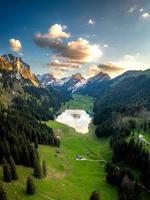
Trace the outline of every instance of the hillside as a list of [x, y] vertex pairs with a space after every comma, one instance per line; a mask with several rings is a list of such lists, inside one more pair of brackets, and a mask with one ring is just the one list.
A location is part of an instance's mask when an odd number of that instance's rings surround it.
[[26, 80], [26, 84], [28, 81], [28, 85], [30, 83], [37, 87], [39, 84], [39, 82], [35, 75], [34, 75], [30, 69], [30, 66], [23, 61], [20, 57], [16, 57], [11, 54], [6, 54], [0, 57], [0, 71], [2, 74], [5, 73], [5, 72], [10, 74], [12, 78], [13, 77], [14, 77], [21, 81]]
[[85, 85], [84, 85], [76, 91], [78, 92], [76, 93], [80, 93], [82, 94], [91, 96], [96, 97], [102, 95], [107, 88], [109, 87], [109, 83], [110, 77], [106, 74], [102, 72], [99, 73], [93, 77], [88, 79]]
[[[1, 74], [0, 81], [0, 126], [0, 163], [2, 163], [4, 157], [9, 163], [9, 159], [12, 158], [16, 164], [21, 164], [29, 167], [33, 167], [34, 163], [34, 159], [37, 153], [36, 148], [38, 144], [42, 144], [55, 146], [59, 146], [59, 139], [55, 135], [52, 129], [48, 128], [45, 124], [41, 124], [41, 120], [45, 120], [49, 119], [53, 120], [56, 110], [58, 110], [62, 102], [66, 101], [68, 97], [65, 96], [60, 92], [52, 88], [42, 88], [39, 83], [35, 75], [31, 71], [29, 65], [25, 64], [21, 59], [13, 56], [9, 54], [1, 57], [0, 70]], [[31, 145], [34, 144], [35, 146]]]
[[[145, 75], [141, 75], [136, 77], [132, 77], [125, 79], [119, 83], [112, 87], [107, 91], [106, 91], [104, 95], [100, 97], [96, 100], [95, 105], [94, 112], [95, 110], [95, 116], [94, 120], [96, 124], [99, 124], [102, 119], [105, 120], [105, 118], [110, 117], [112, 112], [119, 112], [121, 113], [134, 115], [134, 113], [139, 112], [141, 111], [139, 110], [145, 109], [149, 110], [150, 108], [150, 81], [150, 77]], [[104, 118], [104, 112], [106, 116]]]
[[[2, 56], [0, 86], [1, 95], [0, 100], [1, 105], [0, 118], [0, 123], [1, 131], [0, 136], [1, 140], [0, 145], [0, 164], [4, 163], [4, 156], [8, 164], [12, 158], [17, 165], [18, 179], [14, 181], [11, 180], [11, 184], [3, 183], [6, 188], [8, 200], [16, 196], [22, 199], [26, 199], [25, 189], [24, 185], [28, 175], [33, 175], [37, 192], [30, 199], [41, 199], [45, 198], [60, 199], [68, 199], [72, 198], [82, 200], [83, 198], [88, 199], [92, 191], [96, 190], [100, 192], [102, 199], [117, 199], [118, 190], [108, 177], [115, 176], [105, 169], [105, 164], [109, 164], [113, 160], [113, 165], [120, 166], [121, 173], [125, 173], [133, 176], [133, 179], [139, 183], [142, 174], [142, 183], [149, 187], [149, 183], [145, 181], [145, 176], [150, 177], [146, 174], [126, 163], [129, 160], [122, 160], [116, 152], [114, 148], [119, 148], [118, 139], [119, 134], [127, 141], [133, 140], [129, 132], [134, 130], [128, 126], [129, 120], [126, 120], [126, 129], [123, 125], [125, 117], [129, 118], [137, 116], [141, 113], [148, 113], [150, 108], [150, 89], [149, 84], [150, 80], [149, 71], [139, 72], [128, 72], [120, 76], [112, 81], [107, 74], [100, 73], [86, 81], [80, 74], [76, 74], [62, 80], [60, 82], [50, 75], [44, 75], [41, 80], [46, 81], [43, 85], [31, 71], [29, 66], [18, 58], [5, 55], [5, 60]], [[78, 133], [73, 129], [67, 126], [54, 121], [56, 116], [66, 109], [83, 109], [92, 116], [94, 110], [94, 121], [96, 128], [91, 122], [89, 133], [84, 135]], [[44, 159], [47, 164], [48, 173], [46, 177], [36, 177], [33, 173], [33, 168], [35, 171], [35, 163], [41, 165]], [[140, 126], [141, 131], [146, 139], [145, 130], [149, 130], [149, 122], [143, 121]], [[147, 200], [149, 195], [142, 189], [142, 199]], [[94, 131], [98, 137], [113, 135], [113, 137], [104, 138], [99, 140], [94, 136]], [[75, 158], [80, 155], [86, 158], [85, 160], [79, 160]], [[28, 71], [27, 78], [24, 74], [24, 69]], [[38, 85], [32, 80], [32, 76], [37, 81]], [[130, 167], [131, 175], [127, 170], [128, 165]], [[121, 140], [121, 145], [128, 145]], [[71, 93], [81, 93], [85, 95], [77, 94], [71, 95]], [[20, 63], [21, 67], [19, 68], [16, 62]], [[120, 174], [120, 181], [123, 181], [123, 178]], [[66, 192], [71, 190], [71, 196]], [[119, 162], [123, 162], [123, 169]], [[2, 174], [2, 169], [0, 166], [0, 174]], [[114, 137], [114, 131], [118, 132]], [[144, 156], [148, 154], [142, 151]], [[139, 137], [135, 135], [135, 140]], [[119, 159], [114, 162], [114, 158]], [[0, 182], [4, 182], [1, 177]], [[60, 188], [59, 192], [55, 189]], [[128, 135], [122, 135], [122, 132]], [[45, 84], [49, 82], [53, 84]], [[87, 96], [87, 94], [95, 97]], [[52, 188], [50, 192], [48, 188]]]
[[[10, 184], [4, 183], [7, 191], [8, 196], [8, 200], [10, 200], [15, 197], [22, 199], [37, 199], [41, 200], [50, 198], [55, 199], [67, 200], [74, 199], [80, 199], [78, 200], [86, 199], [88, 200], [91, 193], [95, 189], [101, 193], [101, 199], [108, 199], [117, 200], [117, 191], [115, 187], [110, 185], [105, 181], [105, 177], [106, 173], [104, 167], [103, 161], [101, 162], [96, 160], [111, 160], [111, 150], [109, 146], [109, 138], [107, 139], [97, 140], [94, 134], [94, 128], [91, 123], [90, 131], [87, 135], [83, 135], [76, 132], [68, 126], [59, 123], [54, 121], [48, 120], [50, 121], [44, 122], [49, 126], [47, 127], [53, 128], [55, 135], [59, 136], [61, 141], [60, 148], [56, 147], [52, 147], [44, 145], [38, 145], [38, 150], [40, 158], [40, 162], [46, 160], [48, 172], [47, 178], [37, 179], [35, 177], [34, 181], [36, 186], [36, 192], [33, 196], [29, 196], [24, 193], [25, 185], [27, 176], [33, 174], [33, 170], [34, 169], [20, 166], [17, 166], [17, 169], [19, 177], [18, 181], [14, 181]], [[80, 161], [76, 160], [76, 155], [78, 154], [86, 156], [90, 160], [84, 161]], [[75, 105], [77, 97], [69, 103], [70, 107], [69, 108], [73, 108], [72, 105]], [[87, 101], [89, 101], [89, 105], [92, 105], [92, 99], [87, 97]], [[0, 166], [0, 178], [2, 176], [2, 169]], [[78, 103], [78, 104], [78, 110], [83, 105]], [[1, 178], [0, 179], [0, 182], [3, 182]], [[80, 99], [78, 96], [78, 100]]]

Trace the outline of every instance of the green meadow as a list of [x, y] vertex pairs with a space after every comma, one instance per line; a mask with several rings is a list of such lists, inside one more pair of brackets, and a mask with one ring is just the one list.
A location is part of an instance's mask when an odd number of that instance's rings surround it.
[[[100, 192], [102, 199], [106, 199], [117, 200], [117, 192], [116, 188], [110, 185], [106, 182], [105, 177], [104, 162], [98, 160], [107, 160], [111, 159], [111, 150], [109, 147], [109, 139], [103, 139], [98, 141], [94, 136], [92, 131], [95, 127], [90, 127], [90, 133], [86, 135], [83, 135], [75, 132], [74, 129], [70, 128], [67, 126], [54, 121], [48, 121], [47, 124], [48, 126], [54, 128], [55, 134], [60, 135], [61, 145], [59, 149], [54, 147], [47, 146], [43, 146], [39, 145], [39, 152], [41, 160], [46, 160], [48, 171], [47, 177], [39, 180], [35, 178], [36, 192], [33, 196], [29, 196], [25, 194], [26, 178], [28, 175], [32, 175], [32, 169], [22, 167], [22, 166], [17, 167], [19, 176], [19, 180], [13, 182], [9, 184], [6, 183], [5, 186], [8, 194], [9, 200], [16, 199], [21, 199], [23, 200], [28, 198], [32, 200], [36, 199], [40, 200], [44, 199], [67, 200], [88, 200], [90, 195], [92, 191], [96, 190]], [[81, 161], [76, 159], [77, 154], [85, 156], [88, 160]], [[2, 182], [2, 172], [0, 171], [1, 176], [0, 179]]]
[[[56, 135], [60, 137], [61, 144], [59, 148], [49, 146], [39, 145], [38, 149], [41, 163], [44, 159], [47, 164], [48, 174], [46, 178], [38, 179], [34, 179], [35, 184], [36, 188], [36, 193], [30, 196], [25, 193], [26, 183], [27, 176], [33, 174], [33, 169], [21, 166], [17, 166], [18, 173], [19, 175], [19, 179], [10, 183], [4, 183], [2, 175], [2, 169], [0, 166], [0, 180], [4, 185], [8, 195], [8, 200], [50, 200], [89, 200], [91, 193], [95, 190], [99, 192], [102, 200], [118, 200], [118, 192], [117, 188], [107, 183], [105, 179], [106, 175], [105, 170], [105, 161], [111, 160], [112, 153], [110, 148], [109, 143], [110, 138], [98, 139], [95, 136], [94, 132], [95, 128], [91, 122], [89, 129], [89, 133], [84, 135], [76, 132], [74, 129], [66, 125], [64, 125], [55, 121], [47, 121], [46, 124], [53, 129]], [[71, 108], [73, 109], [77, 108], [84, 109], [91, 112], [93, 103], [91, 98], [81, 96], [77, 95], [79, 96], [74, 96], [72, 100], [61, 107], [60, 112], [67, 108]], [[85, 157], [88, 160], [76, 160], [76, 156], [78, 154]], [[144, 196], [144, 200], [148, 199], [148, 197]], [[81, 102], [78, 100], [81, 99]]]
[[93, 98], [88, 96], [85, 96], [77, 94], [73, 94], [72, 97], [73, 98], [69, 101], [61, 105], [61, 107], [59, 111], [58, 112], [58, 113], [62, 113], [65, 109], [82, 109], [92, 114], [93, 112]]

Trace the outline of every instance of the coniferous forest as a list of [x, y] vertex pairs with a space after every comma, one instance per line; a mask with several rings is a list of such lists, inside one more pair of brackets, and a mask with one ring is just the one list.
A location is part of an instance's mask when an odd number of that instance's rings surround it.
[[1, 2], [0, 17], [1, 21], [0, 38], [0, 200], [126, 200], [150, 200], [150, 58], [149, 54], [150, 48], [149, 38], [150, 34], [150, 2], [146, 0], [73, 0], [69, 1], [39, 0], [6, 0]]

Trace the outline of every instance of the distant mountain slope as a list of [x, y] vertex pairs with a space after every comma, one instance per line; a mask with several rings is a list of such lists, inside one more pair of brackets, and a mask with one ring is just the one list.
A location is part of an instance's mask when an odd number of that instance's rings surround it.
[[116, 84], [127, 78], [132, 77], [138, 76], [138, 75], [142, 74], [143, 71], [139, 70], [131, 70], [127, 71], [120, 75], [114, 78], [109, 82], [112, 84]]
[[77, 73], [73, 75], [67, 80], [69, 81], [67, 81], [60, 87], [64, 88], [62, 89], [70, 92], [74, 92], [84, 85], [86, 82], [86, 81], [83, 76], [79, 73]]
[[85, 80], [83, 76], [79, 73], [73, 74], [72, 76], [61, 78], [63, 79], [56, 79], [52, 74], [48, 73], [47, 74], [39, 75], [37, 75], [37, 77], [40, 82], [44, 87], [47, 86], [52, 86], [56, 88], [66, 92], [73, 93], [77, 90], [79, 90], [77, 89], [83, 86], [81, 85], [84, 85], [86, 81]]
[[150, 75], [150, 69], [144, 71], [140, 70], [133, 70], [127, 71], [120, 75], [112, 79], [106, 74], [102, 72], [93, 77], [88, 79], [86, 83], [75, 92], [83, 94], [85, 95], [89, 95], [95, 97], [99, 97], [101, 96], [111, 88], [118, 84], [124, 80], [129, 78], [132, 77], [136, 77], [142, 75], [146, 75], [146, 76]]
[[101, 96], [96, 100], [94, 108], [95, 115], [94, 120], [95, 124], [99, 124], [112, 117], [112, 114], [115, 112], [134, 115], [136, 113], [140, 112], [140, 110], [145, 109], [150, 110], [150, 76], [148, 75], [143, 75], [145, 74], [137, 76], [127, 78], [123, 80], [117, 84], [112, 87], [111, 87], [105, 92], [103, 96]]
[[103, 94], [104, 91], [108, 88], [109, 84], [110, 77], [106, 74], [102, 72], [99, 73], [95, 76], [91, 78], [88, 79], [86, 83], [87, 84], [85, 84], [80, 88], [79, 88], [77, 92], [83, 94], [92, 96], [96, 97], [102, 94]]
[[53, 85], [56, 81], [56, 79], [52, 74], [48, 73], [41, 75], [37, 75], [38, 80], [40, 81], [43, 86]]

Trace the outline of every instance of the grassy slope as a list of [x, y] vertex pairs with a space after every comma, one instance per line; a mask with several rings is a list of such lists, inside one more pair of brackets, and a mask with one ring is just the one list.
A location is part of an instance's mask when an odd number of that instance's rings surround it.
[[[139, 130], [135, 130], [134, 133], [134, 137], [137, 141], [140, 134], [144, 136], [145, 139], [149, 142], [150, 142], [150, 132], [145, 132], [140, 130], [139, 132]], [[150, 194], [146, 193], [143, 192], [142, 197], [143, 200], [149, 200], [150, 198]], [[150, 145], [144, 144], [143, 144], [145, 149], [149, 151], [150, 151]], [[137, 176], [135, 175], [140, 176], [140, 173], [137, 171], [135, 171], [134, 175]]]
[[[67, 126], [54, 121], [50, 121], [46, 124], [53, 128], [56, 134], [61, 137], [61, 146], [57, 154], [58, 149], [54, 147], [44, 146], [39, 145], [39, 150], [41, 161], [46, 160], [48, 168], [48, 174], [47, 178], [39, 180], [35, 180], [36, 188], [37, 191], [35, 195], [29, 196], [25, 194], [25, 188], [26, 178], [28, 175], [32, 175], [32, 169], [26, 168], [19, 166], [17, 167], [19, 176], [19, 180], [13, 182], [9, 184], [5, 183], [5, 187], [8, 194], [9, 200], [15, 199], [24, 200], [29, 199], [33, 200], [38, 199], [38, 200], [47, 199], [51, 198], [57, 200], [88, 200], [91, 193], [94, 190], [100, 191], [102, 199], [113, 200], [117, 200], [117, 192], [116, 188], [108, 184], [105, 180], [105, 172], [104, 167], [102, 162], [96, 161], [76, 161], [75, 158], [76, 154], [80, 154], [85, 156], [90, 159], [104, 159], [109, 160], [111, 157], [111, 149], [109, 148], [108, 139], [102, 139], [98, 141], [94, 136], [93, 132], [95, 127], [92, 124], [90, 127], [90, 133], [86, 135], [83, 135], [75, 132], [75, 130]], [[61, 111], [67, 108], [72, 108], [84, 109], [91, 113], [92, 107], [92, 99], [87, 97], [76, 95], [73, 100], [69, 102], [61, 107]], [[2, 170], [0, 167], [0, 183], [2, 180]]]
[[[19, 165], [18, 170], [20, 179], [9, 184], [4, 184], [8, 190], [9, 200], [16, 198], [23, 200], [28, 199], [34, 200], [35, 199], [41, 200], [50, 197], [56, 200], [88, 200], [90, 195], [93, 190], [97, 190], [100, 191], [102, 199], [113, 200], [117, 200], [117, 190], [105, 181], [105, 171], [102, 162], [94, 161], [76, 161], [75, 158], [76, 154], [86, 155], [87, 158], [92, 159], [105, 159], [107, 160], [111, 158], [111, 151], [109, 147], [108, 140], [110, 139], [103, 139], [99, 141], [90, 134], [86, 135], [82, 135], [77, 133], [73, 129], [66, 126], [57, 122], [50, 121], [46, 124], [51, 127], [55, 130], [56, 134], [61, 137], [61, 142], [60, 153], [56, 153], [58, 149], [53, 147], [45, 146], [39, 146], [39, 151], [41, 160], [46, 160], [48, 168], [48, 175], [46, 179], [39, 180], [35, 180], [36, 187], [37, 191], [35, 195], [29, 197], [25, 194], [24, 190], [25, 186], [26, 176], [32, 174], [32, 169], [20, 167]], [[2, 181], [2, 176], [0, 178]], [[93, 127], [90, 128], [93, 130]]]
[[[150, 132], [148, 131], [144, 131], [140, 129], [141, 123], [143, 123], [144, 120], [150, 120], [150, 119], [147, 115], [147, 117], [135, 117], [137, 118], [129, 117], [125, 117], [124, 120], [127, 120], [132, 119], [136, 121], [136, 124], [138, 124], [138, 127], [133, 131], [135, 140], [138, 140], [139, 139], [139, 135], [143, 135], [144, 139], [148, 141], [150, 144]], [[143, 146], [144, 146], [146, 150], [150, 151], [150, 145], [144, 144], [143, 142]], [[131, 137], [128, 137], [129, 140], [132, 136], [129, 136]]]
[[[147, 118], [139, 117], [135, 117], [137, 118], [131, 117], [125, 117], [124, 120], [134, 119], [138, 125], [140, 127], [138, 128], [133, 131], [134, 135], [134, 138], [136, 140], [140, 139], [139, 138], [139, 136], [140, 134], [144, 136], [145, 139], [149, 142], [150, 142], [150, 132], [145, 132], [141, 130], [140, 129], [141, 122], [144, 122], [142, 121], [150, 118], [146, 117]], [[140, 180], [140, 172], [137, 170], [132, 170], [132, 171], [134, 175], [137, 180]], [[142, 195], [142, 200], [149, 200], [150, 198], [150, 194], [146, 193], [143, 192]], [[149, 151], [150, 151], [150, 145], [144, 144], [143, 143], [144, 148]], [[132, 136], [130, 136], [129, 135], [128, 140], [130, 140]]]
[[65, 109], [81, 109], [85, 110], [90, 113], [94, 112], [92, 111], [93, 109], [93, 99], [92, 97], [80, 95], [74, 94], [73, 97], [73, 99], [72, 99], [66, 103], [64, 105], [63, 103], [58, 113], [62, 113]]
[[[9, 184], [5, 184], [6, 189], [8, 193], [9, 200], [15, 199], [22, 200], [37, 200], [35, 199], [42, 200], [46, 199], [57, 200], [88, 200], [90, 195], [93, 190], [96, 190], [100, 192], [102, 200], [117, 200], [117, 189], [105, 181], [105, 172], [103, 162], [95, 161], [76, 161], [75, 158], [76, 154], [80, 154], [85, 156], [90, 159], [98, 159], [111, 160], [111, 150], [109, 146], [109, 139], [103, 139], [97, 140], [94, 136], [94, 127], [95, 126], [91, 125], [89, 134], [84, 135], [77, 133], [71, 128], [67, 126], [54, 121], [46, 122], [48, 126], [53, 128], [56, 134], [61, 137], [61, 145], [60, 150], [54, 147], [44, 146], [39, 145], [39, 150], [41, 161], [46, 159], [48, 170], [48, 174], [47, 178], [39, 180], [35, 180], [36, 188], [36, 194], [32, 196], [25, 195], [25, 188], [26, 178], [28, 175], [32, 175], [32, 169], [26, 168], [19, 166], [17, 167], [19, 176], [19, 180], [13, 182]], [[67, 108], [78, 108], [85, 109], [90, 112], [92, 103], [87, 97], [75, 96], [76, 100], [71, 102], [67, 103]], [[2, 170], [0, 167], [0, 183], [2, 180]], [[82, 99], [81, 104], [78, 100], [78, 97]], [[60, 109], [64, 110], [66, 105]], [[84, 105], [82, 101], [86, 101]], [[88, 106], [86, 108], [82, 106]]]

